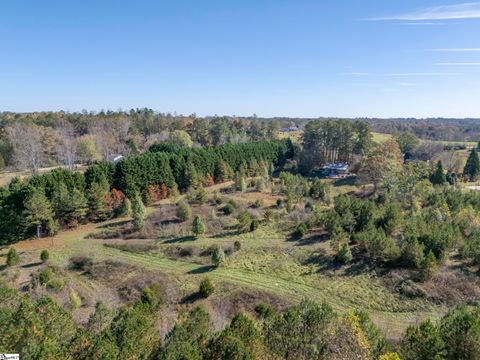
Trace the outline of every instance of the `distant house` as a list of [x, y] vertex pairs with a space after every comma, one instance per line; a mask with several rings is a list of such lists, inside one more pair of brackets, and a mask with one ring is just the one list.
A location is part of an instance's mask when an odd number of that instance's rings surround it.
[[327, 163], [322, 167], [322, 171], [324, 175], [330, 178], [343, 178], [349, 176], [349, 164], [347, 163]]
[[116, 163], [117, 163], [125, 158], [123, 157], [125, 156], [119, 155], [117, 157], [116, 155], [113, 159], [113, 162]]
[[281, 132], [292, 132], [299, 131], [300, 129], [299, 127], [295, 125], [291, 125], [291, 126], [283, 128], [280, 129]]

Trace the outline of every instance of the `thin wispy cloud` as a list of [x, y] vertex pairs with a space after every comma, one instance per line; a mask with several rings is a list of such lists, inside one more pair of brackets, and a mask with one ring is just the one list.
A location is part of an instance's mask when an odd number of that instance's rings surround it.
[[412, 77], [435, 76], [450, 76], [461, 75], [458, 73], [433, 72], [407, 72], [401, 73], [403, 72], [397, 73], [378, 73], [358, 72], [347, 72], [349, 73], [344, 73], [344, 75], [353, 76], [360, 76], [383, 77]]
[[441, 48], [437, 49], [427, 49], [424, 51], [437, 52], [480, 52], [480, 48]]
[[438, 63], [435, 65], [442, 66], [480, 66], [480, 62], [444, 62], [440, 63]]
[[430, 21], [460, 19], [476, 19], [480, 18], [480, 2], [470, 2], [461, 4], [437, 6], [420, 9], [409, 13], [388, 16], [371, 18], [367, 20], [380, 21], [390, 20], [405, 21], [414, 21], [416, 22], [421, 21], [425, 24]]

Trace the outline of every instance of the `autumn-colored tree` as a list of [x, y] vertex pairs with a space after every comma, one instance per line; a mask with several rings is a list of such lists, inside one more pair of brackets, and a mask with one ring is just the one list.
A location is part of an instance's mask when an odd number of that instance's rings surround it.
[[375, 190], [377, 190], [381, 184], [387, 183], [390, 179], [395, 178], [403, 163], [403, 157], [397, 142], [392, 139], [390, 139], [379, 145], [369, 154], [363, 158], [357, 178], [357, 182], [360, 184], [374, 184]]

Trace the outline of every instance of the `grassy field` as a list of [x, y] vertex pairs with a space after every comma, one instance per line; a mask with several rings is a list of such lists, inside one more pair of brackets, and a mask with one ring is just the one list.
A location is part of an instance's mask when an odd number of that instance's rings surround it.
[[[366, 309], [378, 325], [393, 339], [397, 339], [407, 326], [428, 317], [436, 318], [446, 311], [445, 307], [435, 305], [423, 299], [410, 300], [391, 290], [380, 276], [371, 271], [356, 271], [355, 266], [340, 268], [330, 267], [330, 244], [315, 233], [302, 240], [291, 239], [281, 223], [262, 226], [254, 233], [240, 234], [230, 231], [207, 235], [196, 239], [183, 236], [167, 236], [168, 230], [150, 238], [111, 239], [107, 240], [95, 239], [95, 235], [129, 226], [127, 219], [117, 219], [103, 223], [83, 225], [74, 230], [62, 232], [55, 237], [24, 241], [14, 245], [21, 254], [22, 264], [18, 267], [6, 269], [1, 272], [1, 276], [21, 288], [30, 282], [31, 275], [43, 267], [37, 260], [42, 249], [50, 249], [52, 256], [51, 262], [68, 282], [68, 288], [75, 288], [85, 299], [85, 305], [76, 311], [76, 316], [82, 320], [90, 312], [96, 300], [100, 299], [113, 307], [123, 303], [117, 293], [129, 281], [135, 284], [148, 275], [166, 281], [177, 295], [171, 301], [176, 310], [184, 306], [182, 300], [195, 292], [201, 279], [208, 275], [219, 289], [211, 299], [199, 301], [208, 308], [218, 307], [219, 299], [227, 303], [238, 295], [242, 300], [231, 308], [241, 306], [249, 310], [248, 299], [268, 299], [283, 303], [297, 302], [303, 298], [309, 298], [317, 302], [326, 302], [340, 312], [353, 308]], [[91, 257], [97, 264], [119, 263], [114, 271], [98, 277], [91, 277], [69, 270], [69, 258], [80, 255]], [[242, 244], [241, 250], [228, 255], [226, 263], [221, 268], [212, 268], [208, 256], [199, 255], [213, 245], [219, 245], [226, 249], [231, 248], [236, 239]], [[239, 202], [249, 203], [256, 198], [264, 198], [264, 206], [271, 206], [275, 199], [273, 195], [249, 192], [229, 195]], [[171, 206], [168, 200], [149, 208], [150, 216], [154, 218], [160, 212], [167, 212]], [[194, 252], [194, 256], [172, 256], [173, 252], [184, 249]], [[193, 211], [208, 213], [216, 206], [208, 204]], [[353, 191], [355, 185], [341, 185], [336, 191], [343, 192]], [[61, 303], [67, 301], [59, 294], [53, 294]], [[7, 249], [3, 248], [0, 255], [5, 256]], [[218, 189], [230, 184], [213, 187]]]

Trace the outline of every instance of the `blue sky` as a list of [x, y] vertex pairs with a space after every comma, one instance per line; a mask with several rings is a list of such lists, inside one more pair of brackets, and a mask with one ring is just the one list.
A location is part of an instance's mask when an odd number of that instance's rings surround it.
[[99, 1], [6, 0], [0, 2], [0, 111], [68, 110], [72, 111], [148, 107], [165, 112], [242, 115], [315, 117], [322, 116], [437, 117], [480, 117], [480, 2], [399, 0], [243, 0]]

